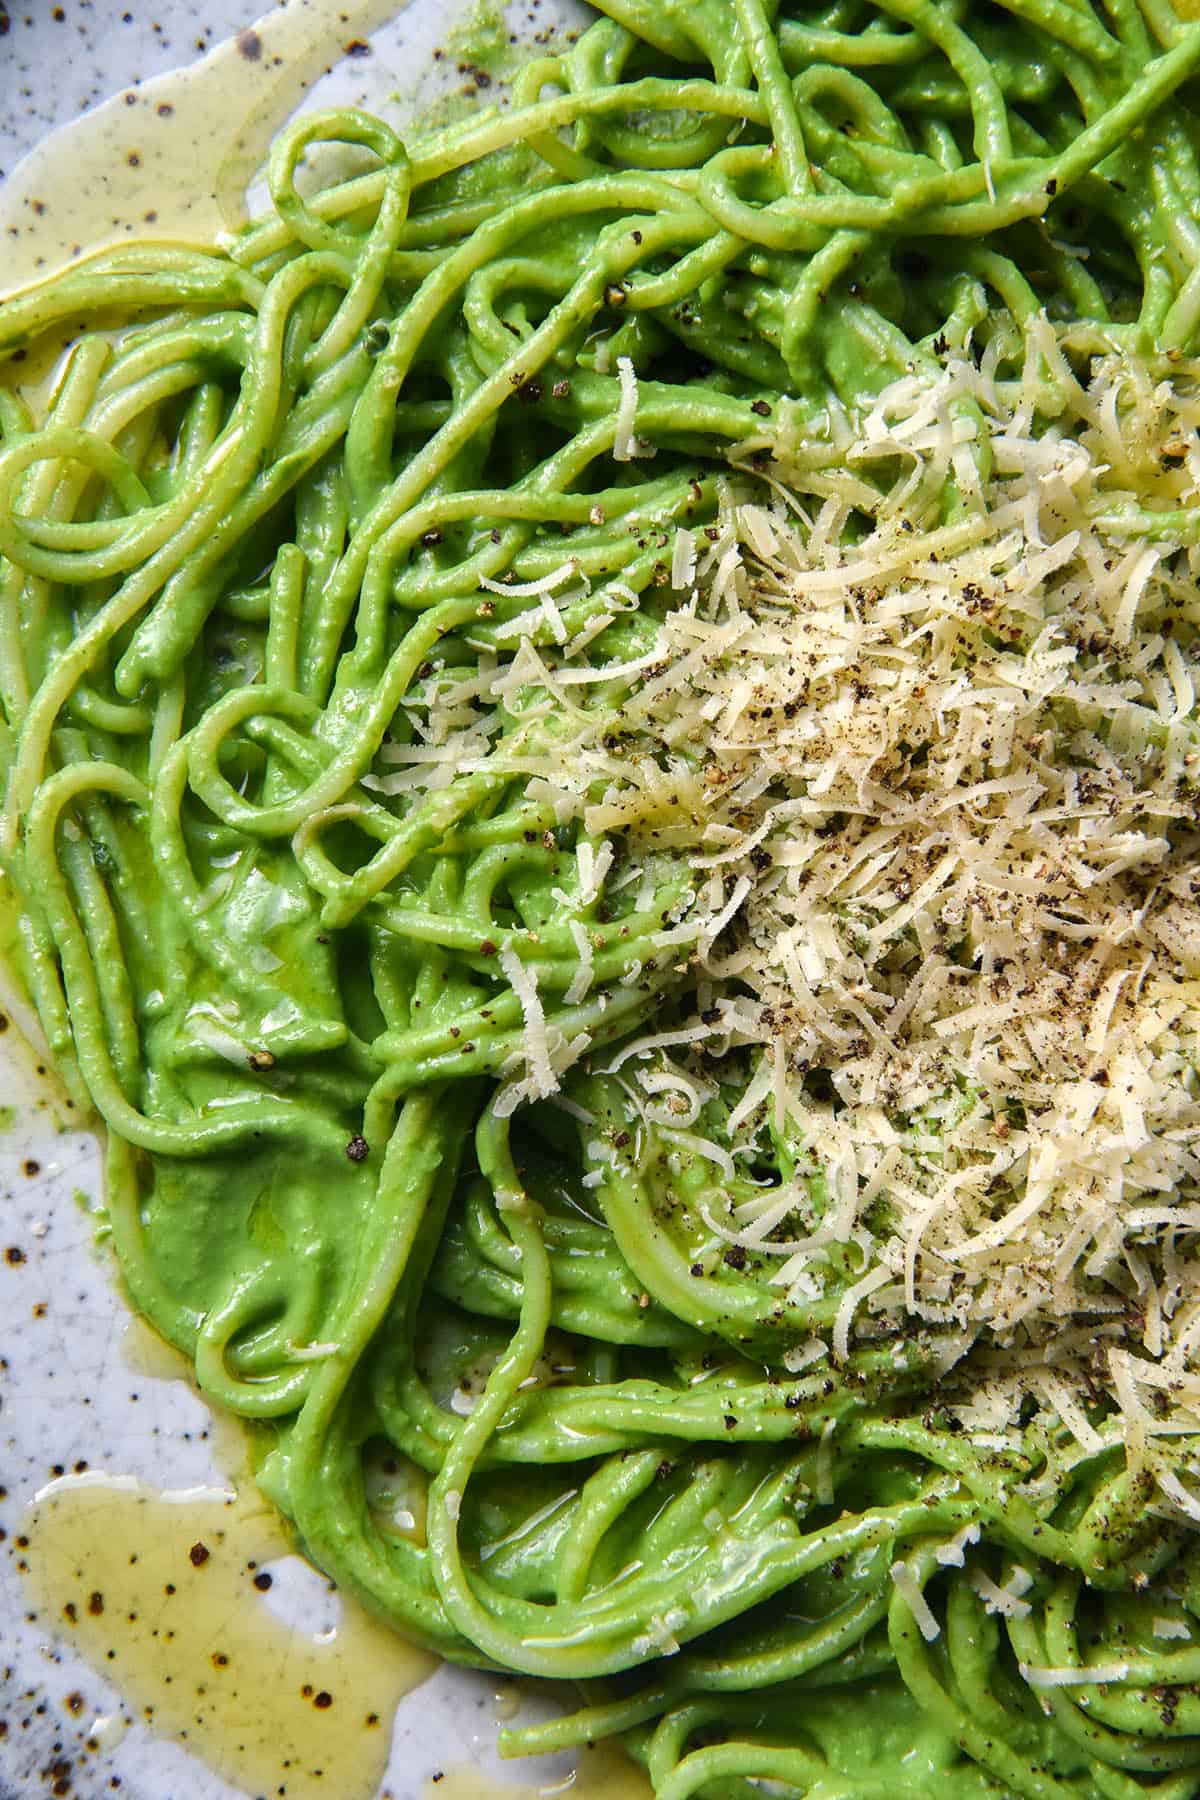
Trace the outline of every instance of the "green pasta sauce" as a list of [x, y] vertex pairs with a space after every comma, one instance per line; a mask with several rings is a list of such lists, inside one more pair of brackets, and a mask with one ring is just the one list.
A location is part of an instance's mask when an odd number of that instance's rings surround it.
[[[105, 1122], [111, 1235], [132, 1303], [193, 1360], [203, 1391], [259, 1428], [260, 1480], [315, 1563], [412, 1638], [456, 1661], [561, 1681], [566, 1717], [507, 1734], [514, 1755], [619, 1734], [665, 1800], [775, 1793], [833, 1800], [929, 1795], [1183, 1800], [1200, 1792], [1200, 1589], [1194, 1536], [1158, 1511], [1120, 1449], [1073, 1457], [1059, 1422], [1033, 1411], [1019, 1451], [979, 1446], [940, 1409], [938, 1327], [831, 1355], [826, 1341], [859, 1268], [847, 1245], [822, 1296], [783, 1295], [757, 1257], [714, 1253], [700, 1202], [714, 1165], [630, 1113], [619, 1050], [704, 1009], [687, 936], [702, 874], [654, 831], [587, 832], [529, 773], [569, 749], [578, 719], [533, 703], [518, 662], [526, 642], [551, 661], [576, 640], [615, 672], [578, 701], [620, 752], [622, 708], [669, 605], [674, 536], [712, 527], [727, 481], [768, 482], [900, 374], [935, 375], [948, 345], [973, 341], [1016, 370], [1039, 314], [1133, 352], [1192, 353], [1200, 328], [1200, 34], [1161, 0], [783, 0], [606, 0], [579, 42], [526, 64], [510, 100], [402, 141], [381, 121], [350, 110], [304, 117], [273, 148], [270, 215], [209, 252], [132, 245], [84, 263], [0, 306], [0, 758], [7, 773], [2, 862], [21, 909], [19, 966], [64, 1077]], [[733, 1196], [789, 1179], [799, 1148], [765, 1103], [729, 1125], [757, 1065], [737, 1048], [708, 1062], [702, 1129], [725, 1152]], [[456, 766], [424, 729], [438, 682], [511, 675], [502, 707]], [[73, 348], [38, 417], [20, 388], [21, 353], [69, 327]], [[352, 171], [313, 194], [299, 164], [333, 143]], [[1008, 1617], [987, 1606], [976, 1577], [1006, 1581], [1030, 1577]], [[395, 1523], [398, 1492], [425, 1496], [425, 1538]], [[790, 1353], [816, 1337], [825, 1348], [796, 1374]], [[952, 481], [939, 501], [947, 523], [967, 504]], [[1184, 513], [1154, 527], [1186, 541]], [[1067, 1673], [1039, 1690], [1028, 1668]]]

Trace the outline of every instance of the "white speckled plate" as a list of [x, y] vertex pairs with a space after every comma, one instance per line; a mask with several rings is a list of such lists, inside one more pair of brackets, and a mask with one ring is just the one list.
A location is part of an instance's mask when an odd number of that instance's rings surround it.
[[[128, 1315], [87, 1213], [101, 1194], [99, 1152], [20, 1039], [17, 1009], [0, 1001], [0, 1429], [0, 1800], [65, 1794], [75, 1800], [244, 1800], [248, 1790], [231, 1786], [180, 1744], [154, 1736], [118, 1687], [76, 1653], [54, 1608], [38, 1608], [23, 1575], [22, 1519], [40, 1489], [81, 1469], [138, 1479], [164, 1491], [220, 1483], [232, 1473], [214, 1452], [207, 1408], [187, 1383], [153, 1372], [129, 1348]], [[0, 174], [9, 174], [25, 151], [99, 101], [196, 59], [250, 20], [254, 0], [0, 0]], [[481, 1795], [502, 1772], [491, 1750], [495, 1732], [495, 1682], [443, 1668], [400, 1703], [382, 1792], [395, 1800], [421, 1800], [433, 1773], [466, 1765], [479, 1771], [455, 1792]], [[367, 17], [369, 0], [342, 0], [327, 51], [331, 72], [314, 87], [306, 104], [361, 103], [391, 112], [389, 95], [420, 93], [435, 42], [467, 5], [421, 0], [347, 59], [340, 53]], [[564, 10], [557, 0], [524, 0], [512, 23], [530, 31]], [[547, 1759], [507, 1778], [558, 1785], [571, 1765]], [[329, 1800], [344, 1800], [355, 1784], [350, 1771], [327, 1770]], [[311, 0], [279, 0], [303, 10]], [[0, 240], [0, 288], [6, 253]]]

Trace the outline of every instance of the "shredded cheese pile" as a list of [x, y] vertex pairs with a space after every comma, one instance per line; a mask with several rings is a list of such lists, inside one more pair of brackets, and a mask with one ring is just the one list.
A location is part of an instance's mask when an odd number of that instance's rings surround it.
[[[682, 857], [702, 873], [700, 898], [681, 930], [698, 984], [695, 1022], [641, 1056], [642, 1091], [673, 1102], [681, 1129], [693, 1126], [722, 1052], [760, 1045], [756, 1072], [730, 1123], [750, 1135], [770, 1107], [804, 1145], [795, 1182], [746, 1208], [713, 1201], [713, 1232], [776, 1259], [775, 1284], [798, 1297], [826, 1291], [830, 1245], [856, 1245], [862, 1272], [839, 1306], [832, 1353], [920, 1320], [985, 1349], [960, 1416], [1002, 1444], [1030, 1390], [1089, 1451], [1105, 1440], [1088, 1414], [1106, 1396], [1132, 1456], [1200, 1418], [1200, 1296], [1192, 1248], [1200, 1223], [1200, 925], [1197, 554], [1177, 518], [1200, 493], [1200, 370], [1103, 354], [1083, 380], [1044, 318], [1028, 335], [1023, 376], [1000, 379], [998, 352], [954, 355], [891, 386], [862, 420], [831, 418], [826, 442], [796, 442], [749, 501], [732, 482], [716, 524], [663, 550], [676, 591], [651, 654], [620, 666], [590, 663], [588, 646], [545, 628], [550, 591], [539, 594], [514, 657], [462, 682], [451, 669], [430, 681], [408, 782], [487, 749], [499, 704], [556, 722], [559, 740], [514, 761], [535, 795], [618, 847], [625, 880]], [[574, 591], [569, 563], [551, 583], [557, 599]], [[824, 1174], [820, 1208], [807, 1177]], [[1180, 1482], [1179, 1509], [1200, 1508]]]

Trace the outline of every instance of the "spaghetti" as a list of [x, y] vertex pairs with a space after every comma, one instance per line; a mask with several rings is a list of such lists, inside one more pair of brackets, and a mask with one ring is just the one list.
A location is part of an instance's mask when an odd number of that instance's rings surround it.
[[[411, 137], [351, 110], [304, 117], [271, 151], [272, 213], [222, 248], [128, 247], [93, 258], [0, 306], [0, 684], [7, 791], [2, 854], [21, 909], [21, 967], [60, 1070], [107, 1127], [107, 1219], [132, 1302], [193, 1359], [205, 1392], [261, 1427], [261, 1480], [316, 1563], [410, 1635], [455, 1660], [588, 1685], [582, 1711], [509, 1735], [514, 1753], [622, 1734], [664, 1800], [776, 1790], [826, 1800], [927, 1793], [1183, 1798], [1200, 1792], [1200, 1612], [1189, 1461], [1199, 1449], [1182, 1383], [1165, 1471], [1107, 1389], [1046, 1387], [998, 1444], [953, 1413], [998, 1340], [919, 1315], [901, 1335], [858, 1330], [890, 1275], [843, 1229], [832, 1168], [804, 1173], [804, 1203], [747, 1238], [727, 1217], [799, 1181], [804, 1137], [771, 1086], [785, 1053], [745, 1032], [745, 964], [722, 963], [758, 867], [751, 819], [726, 888], [697, 863], [705, 743], [635, 741], [636, 698], [665, 677], [663, 630], [692, 586], [729, 589], [745, 549], [729, 509], [782, 484], [803, 498], [802, 544], [872, 406], [907, 382], [932, 390], [955, 362], [936, 490], [905, 488], [892, 442], [825, 543], [824, 567], [878, 544], [878, 521], [968, 541], [1013, 434], [969, 369], [1024, 405], [1025, 434], [1080, 435], [1069, 392], [1090, 358], [1151, 359], [1183, 383], [1200, 325], [1200, 128], [1188, 101], [1200, 40], [1164, 0], [844, 1], [770, 9], [759, 0], [613, 1], [576, 44], [525, 66], [508, 105]], [[1185, 479], [1096, 502], [1103, 532], [1184, 558], [1197, 533]], [[820, 1283], [780, 1288], [762, 1242], [826, 1222]], [[57, 331], [72, 347], [44, 405], [21, 391], [19, 357]], [[554, 776], [586, 741], [604, 751], [574, 804]], [[335, 145], [353, 170], [311, 194], [302, 169]], [[1196, 1222], [1182, 1213], [1161, 1239], [1185, 1274]], [[1194, 622], [1182, 602], [1170, 661], [1185, 684]], [[425, 1533], [401, 1522], [400, 1489], [424, 1498]]]

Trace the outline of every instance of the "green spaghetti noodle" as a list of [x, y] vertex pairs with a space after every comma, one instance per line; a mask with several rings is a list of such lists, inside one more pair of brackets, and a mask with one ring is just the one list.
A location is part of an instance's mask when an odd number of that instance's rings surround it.
[[[905, 374], [935, 377], [948, 350], [983, 344], [1011, 371], [1037, 318], [1071, 324], [1074, 353], [1192, 354], [1200, 341], [1200, 33], [1162, 0], [783, 0], [602, 0], [604, 16], [570, 47], [526, 64], [509, 104], [409, 138], [356, 111], [313, 114], [283, 133], [269, 159], [272, 213], [220, 250], [131, 246], [99, 255], [0, 306], [0, 636], [5, 868], [20, 907], [20, 966], [60, 1070], [105, 1123], [111, 1234], [132, 1303], [193, 1360], [204, 1392], [262, 1428], [261, 1481], [317, 1564], [410, 1636], [457, 1661], [563, 1681], [568, 1716], [509, 1735], [514, 1754], [621, 1735], [663, 1800], [776, 1793], [840, 1800], [927, 1794], [1178, 1800], [1200, 1793], [1200, 1562], [1185, 1523], [1147, 1506], [1153, 1483], [1120, 1446], [1082, 1457], [1053, 1413], [1032, 1410], [1017, 1449], [979, 1446], [938, 1408], [946, 1333], [934, 1327], [833, 1357], [825, 1341], [860, 1270], [846, 1245], [821, 1296], [782, 1295], [758, 1261], [689, 1236], [713, 1163], [629, 1110], [620, 1047], [694, 1016], [698, 984], [688, 935], [702, 876], [669, 840], [564, 818], [536, 771], [570, 753], [580, 722], [614, 737], [668, 605], [674, 536], [715, 528], [733, 455], [745, 481], [837, 461], [832, 425]], [[734, 1055], [703, 1103], [730, 1203], [791, 1177], [799, 1147], [765, 1108], [729, 1124], [754, 1072]], [[422, 736], [423, 707], [447, 672], [504, 686], [484, 741], [452, 768]], [[616, 672], [567, 712], [535, 703], [518, 662], [528, 644], [552, 660], [573, 641]], [[22, 354], [61, 333], [72, 347], [44, 405], [20, 388]], [[325, 144], [345, 150], [355, 171], [310, 195], [299, 170]], [[958, 407], [976, 476], [987, 477], [993, 447], [972, 400]], [[397, 1485], [423, 1500], [424, 1534], [396, 1525]], [[937, 500], [944, 525], [964, 517], [964, 470]], [[1024, 1601], [998, 1613], [985, 1594], [1021, 1571]], [[1198, 512], [1139, 525], [1193, 543]], [[1044, 366], [1036, 404], [1049, 417], [1056, 375]], [[825, 1348], [798, 1371], [791, 1350], [815, 1336]], [[444, 776], [405, 783], [425, 752]]]

